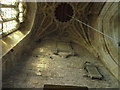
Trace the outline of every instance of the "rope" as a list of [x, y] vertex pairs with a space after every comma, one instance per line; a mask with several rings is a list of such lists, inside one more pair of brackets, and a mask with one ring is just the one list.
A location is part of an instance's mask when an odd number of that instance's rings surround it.
[[99, 30], [98, 30], [95, 28], [87, 24], [76, 18], [68, 15], [70, 17], [77, 21], [86, 26], [99, 33], [112, 40], [113, 42], [114, 40], [114, 39], [108, 35], [106, 34], [105, 34]]

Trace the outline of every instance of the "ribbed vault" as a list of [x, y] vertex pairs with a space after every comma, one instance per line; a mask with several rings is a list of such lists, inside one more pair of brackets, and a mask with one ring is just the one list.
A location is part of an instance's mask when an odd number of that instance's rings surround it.
[[[101, 59], [108, 69], [118, 78], [118, 33], [117, 35], [118, 29], [118, 22], [116, 22], [118, 15], [117, 11], [118, 9], [118, 3], [106, 3], [102, 2], [96, 3], [87, 2], [73, 3], [55, 3], [57, 2], [52, 3], [48, 2], [50, 3], [37, 3], [37, 10], [36, 17], [34, 25], [34, 29], [32, 32], [33, 37], [35, 41], [40, 40], [38, 39], [45, 38], [43, 37], [52, 33], [57, 33], [60, 37], [66, 35], [68, 35], [65, 37], [69, 38], [69, 40], [74, 42], [85, 47], [97, 57]], [[79, 20], [84, 23], [91, 26], [97, 30], [94, 30], [83, 24], [77, 21], [78, 20]], [[63, 15], [64, 16], [60, 16], [59, 11], [57, 11], [57, 9], [61, 10], [63, 9], [63, 11], [60, 11], [61, 15]], [[71, 12], [64, 11], [66, 8], [71, 10]], [[70, 18], [69, 16], [65, 16], [65, 12], [70, 14]], [[112, 10], [111, 12], [107, 12], [107, 10]], [[101, 32], [105, 34], [103, 34], [99, 33]], [[62, 9], [60, 8], [61, 6], [62, 8]]]
[[[43, 87], [44, 84], [49, 83], [53, 84], [74, 85], [80, 85], [93, 87], [97, 88], [98, 87], [103, 88], [103, 86], [108, 87], [114, 87], [119, 84], [117, 80], [119, 80], [120, 73], [118, 73], [119, 67], [120, 69], [119, 56], [120, 52], [119, 29], [120, 24], [118, 19], [119, 15], [118, 8], [119, 2], [35, 2], [38, 0], [34, 0], [34, 2], [26, 2], [27, 6], [26, 10], [27, 10], [25, 21], [21, 25], [19, 29], [9, 35], [1, 39], [2, 43], [1, 47], [2, 53], [1, 51], [2, 66], [1, 64], [3, 79], [3, 85], [9, 87], [20, 87], [26, 88], [30, 87], [34, 88]], [[93, 71], [93, 67], [91, 70], [92, 72], [96, 71], [96, 67], [97, 65], [101, 72], [102, 70], [101, 75], [103, 73], [104, 80], [100, 81], [86, 78], [84, 74], [84, 69], [85, 62], [92, 63], [96, 65]], [[67, 48], [67, 57], [62, 53], [59, 56], [58, 53], [60, 51], [57, 46], [62, 47], [62, 51], [66, 51]], [[68, 56], [70, 50], [70, 59]], [[61, 44], [66, 44], [64, 45]]]

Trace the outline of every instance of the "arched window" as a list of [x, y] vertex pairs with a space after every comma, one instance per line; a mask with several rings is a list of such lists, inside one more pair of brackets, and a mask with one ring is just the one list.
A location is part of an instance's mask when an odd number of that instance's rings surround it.
[[1, 0], [0, 3], [1, 3], [0, 10], [0, 33], [3, 37], [4, 36], [11, 33], [12, 32], [18, 29], [21, 23], [24, 22], [24, 18], [26, 13], [26, 6], [25, 2], [22, 1], [24, 0]]

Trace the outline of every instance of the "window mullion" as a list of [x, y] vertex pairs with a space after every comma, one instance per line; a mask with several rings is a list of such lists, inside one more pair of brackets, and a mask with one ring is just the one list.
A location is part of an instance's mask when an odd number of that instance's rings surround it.
[[2, 5], [4, 4], [0, 5], [0, 8], [4, 8], [2, 7], [7, 8], [16, 8], [18, 6], [14, 5], [4, 5], [6, 4]]

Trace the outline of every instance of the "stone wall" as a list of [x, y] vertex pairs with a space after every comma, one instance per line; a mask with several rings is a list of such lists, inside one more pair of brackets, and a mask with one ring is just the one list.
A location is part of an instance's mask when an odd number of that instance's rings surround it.
[[97, 8], [97, 10], [90, 9], [92, 8], [96, 8], [95, 6], [99, 3], [93, 3], [93, 5], [89, 8], [87, 7], [85, 11], [91, 13], [87, 13], [86, 17], [82, 21], [88, 25], [92, 26], [92, 30], [90, 27], [86, 27], [86, 25], [84, 25], [79, 22], [72, 22], [76, 25], [74, 26], [72, 26], [68, 33], [69, 33], [70, 38], [75, 42], [83, 46], [89, 50], [91, 52], [97, 57], [100, 58], [103, 63], [115, 77], [119, 80], [120, 80], [118, 76], [120, 76], [118, 72], [119, 66], [120, 66], [118, 60], [118, 55], [120, 54], [119, 50], [118, 39], [119, 34], [118, 33], [118, 14], [118, 4], [120, 3], [114, 3], [110, 2], [112, 3], [100, 3]]
[[[26, 52], [27, 53], [29, 53], [29, 51], [32, 47], [32, 43], [33, 44], [31, 40], [32, 36], [32, 33], [31, 32], [33, 28], [34, 20], [36, 12], [36, 3], [32, 3], [28, 2], [27, 4], [27, 8], [30, 8], [28, 9], [27, 10], [27, 17], [25, 18], [25, 22], [23, 22], [23, 23], [20, 27], [18, 31], [14, 32], [11, 34], [7, 36], [2, 39], [2, 42], [5, 42], [5, 44], [2, 44], [2, 71], [3, 79], [5, 76], [6, 78], [8, 74], [9, 76], [9, 71], [10, 73], [13, 69], [14, 71], [14, 67], [22, 58], [21, 59], [22, 55]], [[15, 37], [14, 38], [8, 39], [6, 39], [11, 37]], [[20, 33], [15, 33], [18, 32]], [[20, 38], [17, 38], [18, 37]]]
[[97, 16], [96, 17], [91, 15], [89, 18], [91, 20], [89, 20], [90, 25], [91, 25], [95, 28], [101, 32], [105, 34], [106, 35], [103, 35], [95, 31], [91, 30], [90, 29], [91, 34], [95, 33], [94, 34], [92, 37], [88, 37], [91, 39], [91, 43], [95, 49], [97, 51], [94, 53], [98, 53], [98, 55], [101, 60], [104, 64], [116, 78], [120, 80], [118, 76], [120, 76], [118, 72], [118, 70], [120, 66], [118, 61], [119, 59], [118, 60], [118, 55], [120, 54], [119, 50], [118, 39], [119, 38], [118, 29], [119, 24], [118, 21], [119, 23], [118, 16], [118, 4], [120, 3], [114, 3], [116, 2], [112, 3], [113, 2], [109, 3], [105, 3], [105, 4], [101, 11], [99, 15]]

